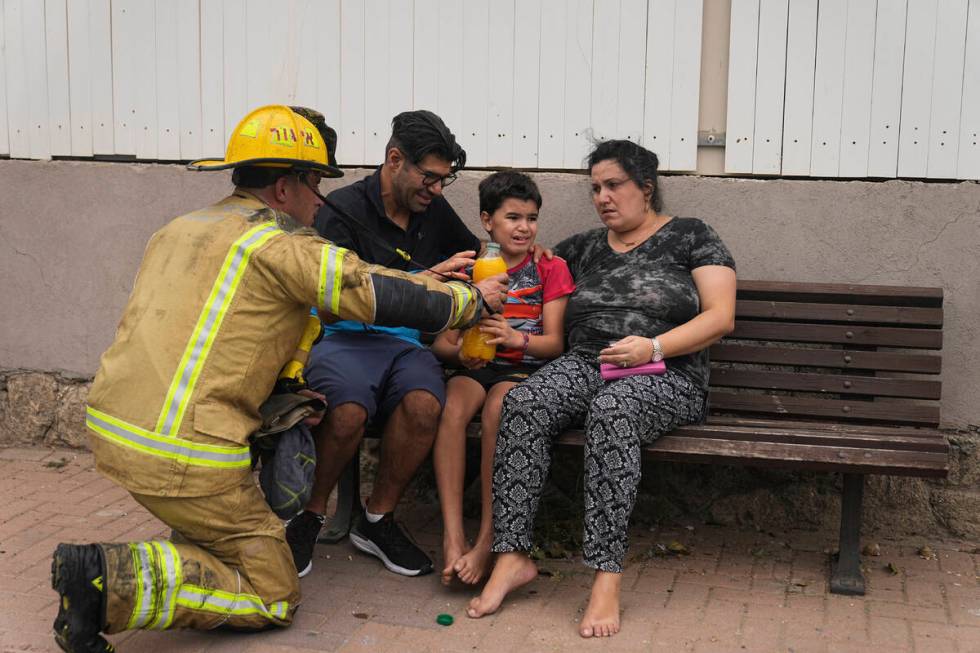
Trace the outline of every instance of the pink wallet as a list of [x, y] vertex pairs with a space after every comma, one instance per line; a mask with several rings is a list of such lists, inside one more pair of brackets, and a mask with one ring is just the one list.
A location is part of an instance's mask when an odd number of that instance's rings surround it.
[[604, 363], [600, 365], [600, 372], [601, 376], [604, 380], [609, 381], [636, 375], [663, 375], [666, 371], [666, 364], [662, 361], [657, 362], [650, 362], [639, 366], [622, 368], [616, 365]]

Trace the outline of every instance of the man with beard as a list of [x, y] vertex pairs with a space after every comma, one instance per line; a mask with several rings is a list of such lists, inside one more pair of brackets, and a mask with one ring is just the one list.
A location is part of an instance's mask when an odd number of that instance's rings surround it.
[[[330, 410], [317, 431], [317, 466], [313, 491], [305, 511], [290, 521], [286, 533], [300, 577], [311, 571], [314, 546], [325, 519], [326, 503], [345, 466], [355, 455], [368, 423], [384, 421], [380, 464], [372, 494], [362, 512], [354, 517], [350, 538], [355, 547], [379, 558], [390, 571], [412, 577], [432, 572], [432, 561], [405, 533], [392, 516], [400, 497], [433, 444], [446, 394], [442, 368], [432, 353], [420, 343], [418, 330], [381, 328], [357, 322], [344, 322], [330, 327], [322, 341], [313, 348], [305, 375], [311, 388], [325, 395]], [[405, 270], [414, 269], [401, 253], [427, 269], [419, 275], [453, 275], [473, 263], [482, 243], [468, 230], [443, 196], [443, 189], [455, 180], [467, 156], [443, 121], [429, 110], [403, 112], [394, 117], [383, 164], [369, 177], [331, 193], [316, 219], [317, 230], [331, 241], [353, 250], [365, 261]]]

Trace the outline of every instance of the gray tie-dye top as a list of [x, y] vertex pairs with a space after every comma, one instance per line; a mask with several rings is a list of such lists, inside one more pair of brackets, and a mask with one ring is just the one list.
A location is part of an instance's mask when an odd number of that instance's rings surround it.
[[[565, 316], [565, 327], [570, 351], [593, 358], [611, 342], [630, 335], [654, 337], [690, 320], [700, 312], [699, 299], [691, 271], [701, 266], [720, 265], [735, 269], [735, 262], [728, 249], [714, 230], [700, 219], [675, 217], [641, 245], [627, 253], [618, 253], [608, 245], [606, 228], [600, 228], [572, 236], [555, 246], [555, 253], [567, 261], [577, 287], [570, 297]], [[708, 357], [705, 351], [667, 359], [668, 368], [683, 373], [702, 388], [707, 389]]]

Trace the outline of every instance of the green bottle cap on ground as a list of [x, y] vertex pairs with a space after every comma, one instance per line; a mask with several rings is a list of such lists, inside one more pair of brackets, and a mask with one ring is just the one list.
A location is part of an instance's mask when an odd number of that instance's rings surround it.
[[436, 616], [436, 622], [440, 625], [445, 626], [449, 626], [453, 624], [454, 620], [453, 616], [449, 614], [443, 613]]

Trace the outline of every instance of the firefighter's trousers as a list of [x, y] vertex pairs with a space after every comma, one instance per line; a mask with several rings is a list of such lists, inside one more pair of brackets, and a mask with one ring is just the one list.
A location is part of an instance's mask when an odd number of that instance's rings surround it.
[[171, 498], [132, 494], [136, 500], [175, 531], [175, 540], [100, 545], [105, 553], [106, 634], [130, 629], [196, 628], [209, 629], [224, 625], [241, 629], [260, 629], [272, 626], [289, 626], [300, 597], [298, 578], [281, 522], [270, 510], [250, 475], [246, 475], [243, 484], [212, 496], [187, 498]]

